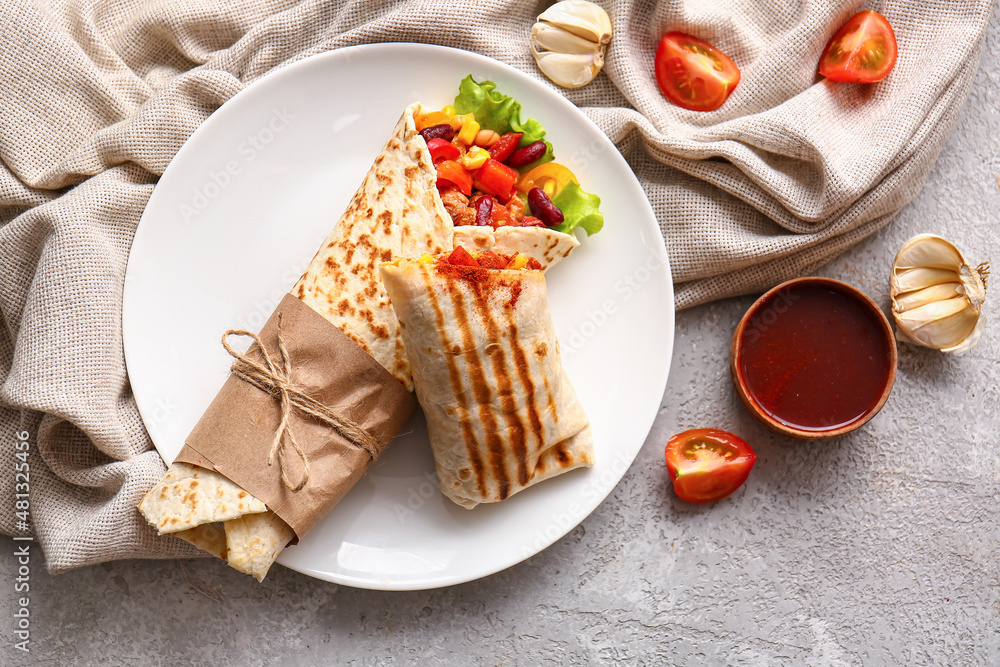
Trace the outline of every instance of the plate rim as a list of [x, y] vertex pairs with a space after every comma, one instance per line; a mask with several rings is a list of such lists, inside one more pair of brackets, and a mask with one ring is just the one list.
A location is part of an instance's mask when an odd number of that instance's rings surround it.
[[[219, 113], [224, 109], [238, 108], [242, 99], [254, 94], [266, 83], [286, 77], [294, 77], [299, 70], [322, 65], [323, 61], [350, 60], [357, 54], [398, 51], [398, 53], [445, 52], [488, 69], [501, 69], [504, 74], [528, 87], [546, 90], [544, 103], [552, 102], [575, 114], [613, 148], [609, 155], [631, 177], [630, 182], [638, 192], [653, 224], [649, 231], [662, 240], [655, 213], [632, 168], [606, 135], [584, 111], [558, 92], [547, 87], [545, 83], [511, 65], [478, 53], [446, 46], [411, 42], [379, 42], [342, 47], [303, 57], [275, 68], [246, 86], [212, 112], [192, 133], [172, 158], [155, 184], [138, 223], [132, 241], [125, 272], [122, 324], [123, 348], [127, 375], [138, 412], [156, 452], [169, 465], [149, 426], [148, 411], [135, 388], [129, 369], [129, 357], [136, 358], [134, 336], [129, 333], [132, 318], [126, 315], [130, 292], [128, 277], [133, 268], [133, 249], [151, 224], [143, 224], [147, 219], [147, 212], [159, 205], [160, 184], [176, 162], [182, 162], [188, 153], [199, 149], [202, 136], [211, 134], [215, 126], [225, 122], [228, 112]], [[341, 575], [312, 568], [285, 564], [279, 556], [277, 563], [316, 579], [361, 589], [393, 591], [428, 590], [477, 581], [524, 562], [556, 543], [590, 516], [617, 487], [637, 458], [649, 436], [667, 386], [675, 342], [676, 326], [675, 310], [676, 302], [671, 269], [665, 243], [647, 245], [663, 265], [665, 286], [669, 300], [669, 346], [655, 382], [660, 394], [655, 404], [651, 401], [645, 415], [633, 413], [633, 417], [647, 426], [645, 435], [622, 473], [605, 488], [591, 508], [539, 548], [510, 562], [486, 569], [474, 575], [427, 576], [405, 580], [381, 580]]]

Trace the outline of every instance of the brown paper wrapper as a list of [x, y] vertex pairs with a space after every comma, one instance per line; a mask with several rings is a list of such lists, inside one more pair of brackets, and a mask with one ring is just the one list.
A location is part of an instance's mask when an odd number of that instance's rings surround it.
[[[363, 476], [372, 461], [368, 452], [344, 438], [332, 427], [293, 408], [289, 425], [309, 461], [310, 479], [300, 491], [292, 491], [283, 483], [278, 459], [268, 466], [268, 455], [282, 416], [279, 399], [231, 375], [192, 431], [176, 460], [215, 470], [258, 498], [291, 527], [298, 539], [304, 536], [345, 494]], [[281, 314], [282, 333], [292, 366], [292, 382], [305, 393], [368, 431], [384, 448], [403, 427], [415, 408], [415, 398], [402, 384], [351, 339], [294, 296], [287, 293], [258, 335], [273, 360], [281, 360], [277, 342], [277, 318]], [[299, 458], [288, 445], [283, 461], [290, 479], [299, 480], [302, 472]], [[259, 362], [263, 359], [255, 342], [245, 355]]]

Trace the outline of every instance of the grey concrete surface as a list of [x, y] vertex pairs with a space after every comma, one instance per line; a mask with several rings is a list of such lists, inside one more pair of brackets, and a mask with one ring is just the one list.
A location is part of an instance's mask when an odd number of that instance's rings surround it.
[[[901, 346], [896, 386], [885, 409], [860, 432], [825, 443], [796, 442], [767, 432], [745, 413], [728, 381], [727, 352], [731, 331], [753, 297], [734, 299], [679, 313], [670, 382], [655, 424], [637, 460], [607, 500], [563, 540], [517, 566], [479, 581], [434, 591], [398, 593], [359, 590], [321, 582], [278, 566], [262, 585], [213, 561], [109, 563], [53, 577], [44, 573], [42, 553], [33, 550], [30, 579], [31, 654], [14, 649], [17, 565], [13, 540], [0, 538], [0, 663], [7, 665], [490, 665], [1000, 665], [1000, 434], [1000, 276], [987, 300], [991, 323], [980, 346], [964, 357], [948, 358], [926, 349]], [[978, 77], [955, 130], [919, 196], [886, 229], [827, 265], [818, 273], [857, 284], [888, 311], [888, 266], [901, 243], [918, 232], [936, 232], [956, 241], [973, 261], [991, 259], [1000, 272], [1000, 26], [995, 15]], [[685, 428], [709, 425], [736, 431], [752, 443], [760, 457], [748, 483], [731, 498], [706, 507], [679, 502], [668, 486], [661, 453], [668, 436]]]

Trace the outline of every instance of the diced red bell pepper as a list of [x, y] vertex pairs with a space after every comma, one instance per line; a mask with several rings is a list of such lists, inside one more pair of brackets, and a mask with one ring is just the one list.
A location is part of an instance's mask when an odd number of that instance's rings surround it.
[[457, 246], [447, 258], [448, 263], [455, 265], [475, 267], [480, 267], [480, 265], [474, 257], [462, 246]]
[[426, 142], [427, 146], [431, 154], [433, 162], [436, 163], [441, 160], [458, 160], [461, 155], [461, 150], [452, 143], [441, 138], [434, 138]]
[[509, 200], [515, 190], [516, 183], [519, 173], [515, 170], [494, 158], [489, 158], [476, 173], [475, 184], [478, 189], [495, 196], [503, 203]]
[[446, 187], [449, 185], [453, 185], [459, 189], [464, 195], [470, 196], [472, 192], [473, 181], [472, 177], [469, 173], [459, 162], [452, 160], [443, 160], [436, 164], [437, 174], [438, 179], [437, 184], [439, 188]]
[[540, 227], [545, 228], [546, 224], [540, 219], [536, 217], [525, 215], [521, 220], [520, 225], [524, 227]]
[[504, 162], [518, 149], [523, 133], [513, 132], [503, 133], [496, 143], [489, 147], [489, 151], [492, 157], [500, 162]]

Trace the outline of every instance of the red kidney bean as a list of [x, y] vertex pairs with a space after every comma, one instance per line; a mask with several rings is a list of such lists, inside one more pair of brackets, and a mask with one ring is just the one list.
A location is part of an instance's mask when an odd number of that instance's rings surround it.
[[532, 188], [528, 194], [528, 203], [534, 216], [542, 220], [548, 226], [554, 226], [563, 222], [564, 218], [562, 211], [555, 205], [544, 191], [540, 188]]
[[454, 128], [449, 124], [439, 124], [423, 129], [418, 133], [427, 141], [436, 138], [440, 138], [446, 141], [450, 141], [454, 138], [455, 132]]
[[543, 156], [547, 149], [544, 141], [537, 141], [515, 151], [506, 161], [506, 164], [515, 168], [519, 168], [529, 164], [537, 160]]
[[487, 226], [491, 224], [491, 216], [494, 203], [492, 197], [488, 196], [484, 196], [479, 198], [475, 205], [476, 213], [476, 226]]

